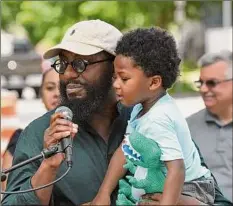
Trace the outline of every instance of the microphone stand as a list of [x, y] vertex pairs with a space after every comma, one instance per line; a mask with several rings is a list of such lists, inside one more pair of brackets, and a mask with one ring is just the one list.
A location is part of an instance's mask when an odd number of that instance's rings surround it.
[[64, 149], [60, 143], [59, 143], [56, 145], [43, 150], [40, 154], [30, 158], [11, 167], [7, 169], [2, 170], [1, 173], [1, 182], [5, 181], [7, 177], [7, 175], [6, 174], [14, 170], [32, 162], [39, 159], [43, 158], [45, 159], [50, 157], [58, 153], [60, 153], [64, 151]]

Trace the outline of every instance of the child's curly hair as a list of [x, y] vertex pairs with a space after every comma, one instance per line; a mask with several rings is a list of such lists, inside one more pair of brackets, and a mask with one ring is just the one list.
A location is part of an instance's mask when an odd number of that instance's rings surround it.
[[142, 28], [136, 29], [127, 33], [123, 35], [122, 39], [118, 43], [116, 49], [116, 55], [121, 55], [132, 58], [135, 62], [135, 66], [141, 66], [147, 76], [161, 75], [162, 81], [162, 85], [164, 89], [168, 89], [173, 85], [180, 73], [179, 68], [180, 60], [177, 49], [175, 39], [167, 31], [157, 27], [150, 28]]

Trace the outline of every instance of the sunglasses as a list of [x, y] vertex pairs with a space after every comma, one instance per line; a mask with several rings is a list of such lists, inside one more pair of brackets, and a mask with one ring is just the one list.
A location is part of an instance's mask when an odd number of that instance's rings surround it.
[[93, 62], [90, 62], [86, 60], [80, 59], [75, 59], [71, 62], [70, 63], [64, 60], [60, 59], [56, 60], [51, 66], [56, 72], [60, 74], [64, 74], [66, 69], [69, 66], [67, 65], [71, 65], [75, 72], [76, 71], [77, 73], [81, 73], [85, 71], [87, 66], [90, 65], [102, 62], [109, 61], [113, 61], [112, 57], [111, 59], [109, 58], [110, 59], [105, 59]]
[[212, 80], [212, 79], [204, 81], [203, 80], [199, 80], [194, 82], [196, 87], [198, 88], [202, 88], [200, 87], [204, 84], [209, 88], [213, 88], [217, 86], [219, 84], [225, 82], [230, 81], [233, 79], [231, 78], [232, 79], [227, 79], [223, 80], [219, 81], [221, 80]]

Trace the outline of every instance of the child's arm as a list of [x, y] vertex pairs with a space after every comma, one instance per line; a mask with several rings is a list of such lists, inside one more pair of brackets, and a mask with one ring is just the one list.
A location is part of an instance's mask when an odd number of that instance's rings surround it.
[[109, 166], [102, 184], [97, 195], [91, 204], [94, 205], [106, 205], [110, 204], [110, 196], [118, 184], [118, 181], [125, 175], [127, 170], [123, 168], [123, 166], [125, 163], [125, 157], [120, 146], [115, 152], [112, 158], [111, 159]]
[[183, 159], [179, 159], [177, 160], [167, 161], [165, 162], [167, 169], [167, 176], [165, 182], [164, 189], [160, 203], [160, 205], [175, 205], [178, 203], [182, 190], [185, 178], [185, 168]]
[[103, 182], [99, 190], [99, 192], [104, 192], [110, 195], [112, 195], [111, 194], [118, 184], [119, 180], [126, 174], [126, 169], [123, 168], [123, 165], [126, 163], [125, 158], [125, 157], [121, 148], [121, 145], [116, 151], [111, 159], [110, 163]]

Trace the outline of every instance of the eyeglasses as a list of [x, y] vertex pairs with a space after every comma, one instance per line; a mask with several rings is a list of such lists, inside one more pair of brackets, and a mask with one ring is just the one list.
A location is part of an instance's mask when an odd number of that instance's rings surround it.
[[90, 65], [102, 62], [109, 61], [113, 61], [112, 57], [111, 59], [109, 58], [110, 59], [105, 59], [93, 62], [88, 62], [87, 60], [79, 59], [75, 59], [71, 62], [70, 63], [64, 60], [60, 59], [57, 60], [50, 66], [55, 69], [56, 72], [60, 74], [64, 74], [67, 67], [70, 64], [74, 70], [75, 71], [78, 73], [81, 73], [85, 71], [87, 66]]
[[223, 80], [219, 81], [221, 80], [212, 80], [212, 79], [204, 81], [203, 80], [199, 80], [194, 82], [197, 88], [201, 88], [201, 87], [204, 83], [209, 89], [210, 87], [210, 89], [215, 87], [219, 84], [225, 82], [230, 81], [233, 79], [231, 78], [232, 79], [227, 79]]

